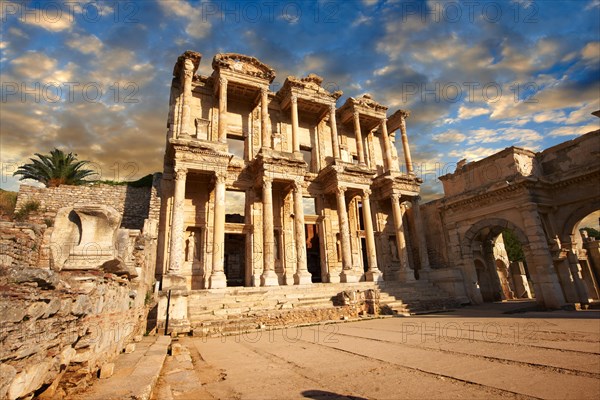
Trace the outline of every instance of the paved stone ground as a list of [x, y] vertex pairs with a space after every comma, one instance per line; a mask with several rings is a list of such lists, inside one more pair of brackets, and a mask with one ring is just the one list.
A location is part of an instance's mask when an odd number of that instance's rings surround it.
[[291, 399], [298, 398], [321, 399], [443, 399], [540, 398], [569, 399], [600, 398], [600, 312], [596, 310], [574, 312], [560, 311], [548, 312], [504, 313], [532, 303], [505, 303], [466, 308], [442, 314], [433, 314], [407, 318], [390, 318], [288, 329], [210, 339], [194, 338], [179, 338], [182, 354], [168, 357], [154, 392], [154, 399]]

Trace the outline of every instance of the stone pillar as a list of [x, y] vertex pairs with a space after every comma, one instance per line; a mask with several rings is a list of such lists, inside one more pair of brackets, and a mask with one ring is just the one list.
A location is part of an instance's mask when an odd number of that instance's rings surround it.
[[273, 213], [272, 188], [272, 182], [269, 178], [265, 177], [263, 183], [263, 273], [261, 276], [261, 286], [278, 286], [278, 277], [274, 270], [274, 236]]
[[337, 130], [336, 113], [336, 109], [335, 104], [331, 104], [330, 109], [330, 119], [329, 119], [332, 138], [332, 142], [333, 156], [335, 160], [340, 159], [340, 152], [338, 134]]
[[404, 281], [409, 281], [414, 280], [414, 273], [408, 264], [408, 255], [407, 251], [403, 224], [404, 206], [399, 205], [400, 195], [396, 194], [392, 194], [391, 198], [397, 245], [400, 262], [400, 270], [398, 276], [399, 280]]
[[210, 278], [210, 288], [222, 288], [227, 286], [226, 277], [224, 271], [224, 255], [225, 233], [225, 195], [226, 173], [216, 173], [215, 190], [214, 218], [213, 235], [212, 262], [212, 272]]
[[367, 281], [381, 281], [383, 276], [377, 265], [376, 249], [370, 203], [370, 190], [364, 190], [362, 198], [362, 206], [364, 225], [366, 237], [366, 241], [368, 262], [368, 269], [365, 277]]
[[345, 195], [346, 187], [338, 187], [336, 193], [337, 207], [339, 223], [342, 252], [342, 271], [340, 275], [341, 282], [354, 282], [359, 280], [354, 275], [352, 269], [352, 260], [348, 216], [346, 206]]
[[182, 93], [182, 108], [180, 130], [180, 135], [188, 137], [191, 135], [190, 118], [191, 113], [190, 109], [191, 105], [190, 105], [192, 97], [192, 81], [194, 68], [194, 64], [190, 59], [186, 59], [183, 65], [183, 71], [182, 78], [183, 76]]
[[387, 129], [387, 119], [383, 118], [381, 123], [382, 135], [383, 142], [384, 146], [384, 159], [386, 171], [390, 171], [394, 170], [394, 164], [392, 154], [392, 144], [391, 144]]
[[183, 249], [184, 217], [184, 208], [185, 192], [187, 169], [183, 168], [176, 168], [175, 173], [175, 187], [173, 201], [172, 211], [171, 232], [170, 243], [169, 274], [177, 274], [180, 270], [184, 254]]
[[297, 99], [297, 95], [291, 94], [291, 109], [292, 131], [292, 152], [299, 152], [300, 150], [298, 126], [298, 116]]
[[559, 283], [553, 260], [539, 214], [535, 203], [529, 203], [521, 206], [521, 213], [525, 230], [525, 234], [530, 240], [528, 246], [530, 250], [526, 254], [531, 254], [527, 259], [528, 267], [534, 281], [534, 287], [536, 300], [547, 307], [556, 309], [562, 307], [565, 303], [564, 296]]
[[404, 112], [401, 117], [400, 124], [401, 138], [407, 171], [409, 174], [413, 173], [412, 159], [411, 157], [406, 130], [406, 126], [405, 119], [409, 116], [409, 112]]
[[428, 272], [431, 270], [428, 255], [426, 237], [421, 214], [420, 211], [420, 207], [419, 203], [420, 197], [415, 197], [417, 198], [412, 199], [412, 207], [415, 226], [416, 235], [419, 242], [418, 245], [420, 262], [421, 266], [420, 268], [422, 272]]
[[226, 143], [227, 127], [227, 79], [223, 77], [219, 77], [219, 110], [218, 137], [218, 141], [222, 143]]
[[268, 122], [269, 124], [268, 111], [268, 87], [261, 87], [261, 137], [262, 147], [266, 147], [271, 148], [269, 129]]
[[583, 279], [582, 273], [577, 254], [576, 244], [573, 241], [570, 245], [571, 247], [567, 254], [567, 258], [573, 281], [580, 304], [589, 304], [589, 295], [585, 283]]
[[303, 207], [303, 200], [302, 187], [300, 182], [294, 182], [293, 194], [294, 206], [295, 239], [295, 244], [297, 267], [296, 272], [294, 275], [294, 284], [308, 284], [312, 283], [312, 276], [308, 271], [307, 267], [306, 248], [305, 231]]
[[364, 150], [363, 145], [361, 129], [360, 124], [359, 111], [354, 111], [353, 115], [354, 121], [354, 125], [356, 144], [358, 156], [359, 165], [365, 166]]

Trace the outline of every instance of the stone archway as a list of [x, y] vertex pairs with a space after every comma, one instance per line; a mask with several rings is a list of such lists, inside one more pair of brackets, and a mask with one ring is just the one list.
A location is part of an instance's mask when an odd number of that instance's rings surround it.
[[[466, 276], [472, 278], [465, 281], [467, 292], [471, 301], [476, 304], [486, 301], [494, 301], [501, 300], [505, 291], [502, 282], [502, 277], [498, 275], [496, 261], [491, 253], [480, 251], [484, 241], [488, 241], [498, 237], [505, 230], [511, 230], [520, 242], [528, 265], [533, 265], [533, 256], [528, 238], [520, 227], [508, 220], [501, 218], [485, 218], [471, 225], [465, 233], [461, 242], [462, 253], [465, 257], [463, 269]], [[535, 271], [532, 267], [529, 272], [535, 288], [538, 284]], [[485, 274], [480, 272], [482, 264]], [[540, 288], [536, 293], [542, 292]], [[486, 254], [490, 259], [486, 260]], [[489, 273], [493, 270], [494, 274]], [[478, 262], [480, 267], [478, 271]]]

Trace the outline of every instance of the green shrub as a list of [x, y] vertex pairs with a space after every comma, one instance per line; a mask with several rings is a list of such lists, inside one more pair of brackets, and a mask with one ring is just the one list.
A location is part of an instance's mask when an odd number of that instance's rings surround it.
[[39, 210], [40, 208], [40, 202], [36, 200], [28, 200], [28, 201], [24, 203], [20, 210], [15, 213], [14, 216], [15, 220], [19, 221], [23, 221], [27, 219], [30, 215], [30, 214]]

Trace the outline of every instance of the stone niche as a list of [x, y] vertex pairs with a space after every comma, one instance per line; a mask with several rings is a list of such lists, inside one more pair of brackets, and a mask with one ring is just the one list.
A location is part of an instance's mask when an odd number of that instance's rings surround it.
[[50, 239], [50, 252], [52, 259], [52, 269], [57, 270], [96, 270], [103, 269], [109, 272], [131, 275], [118, 253], [116, 244], [119, 236], [119, 228], [121, 221], [121, 214], [111, 207], [104, 205], [77, 205], [73, 207], [64, 207], [59, 210], [55, 219], [54, 227]]

